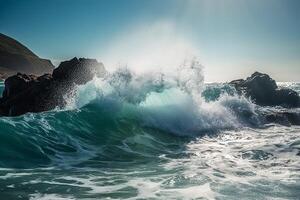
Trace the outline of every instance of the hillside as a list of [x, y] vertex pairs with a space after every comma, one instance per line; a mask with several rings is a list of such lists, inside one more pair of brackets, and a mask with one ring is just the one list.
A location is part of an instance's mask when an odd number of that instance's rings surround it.
[[45, 73], [51, 73], [54, 67], [50, 60], [40, 58], [30, 50], [19, 42], [12, 38], [0, 33], [0, 79], [4, 79], [18, 72], [30, 74], [41, 75]]

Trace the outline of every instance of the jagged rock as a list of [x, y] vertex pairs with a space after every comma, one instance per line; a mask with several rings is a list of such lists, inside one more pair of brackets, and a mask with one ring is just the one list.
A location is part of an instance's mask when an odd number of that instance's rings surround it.
[[72, 59], [71, 60], [62, 62], [59, 67], [54, 70], [53, 73], [53, 78], [54, 80], [63, 81], [72, 81], [76, 83], [77, 84], [82, 84], [86, 83], [86, 80], [91, 80], [95, 75], [100, 76], [103, 71], [104, 67], [102, 63], [98, 63], [96, 59], [86, 59], [82, 58], [78, 59], [76, 57]]
[[65, 106], [67, 102], [65, 97], [72, 94], [76, 85], [84, 84], [93, 79], [94, 76], [103, 76], [105, 72], [105, 69], [102, 63], [98, 63], [95, 59], [74, 58], [69, 61], [62, 62], [57, 69], [54, 70], [53, 74], [45, 74], [41, 76], [29, 75], [19, 73], [6, 79], [5, 82], [5, 88], [1, 99], [0, 100], [0, 115], [7, 116], [16, 116], [24, 114], [28, 112], [40, 112], [50, 110], [59, 107]]
[[300, 98], [297, 92], [291, 89], [285, 88], [278, 88], [276, 83], [269, 75], [258, 72], [256, 72], [246, 79], [247, 80], [240, 79], [229, 82], [236, 88], [238, 92], [243, 94], [248, 97], [258, 105], [267, 106], [272, 106], [295, 107], [299, 107], [300, 103]]
[[38, 78], [34, 75], [29, 75], [18, 73], [19, 74], [10, 77], [6, 79], [5, 84], [5, 88], [2, 95], [3, 99], [10, 98], [8, 97], [13, 96], [19, 93], [21, 92], [19, 91], [23, 91], [30, 87], [36, 80]]

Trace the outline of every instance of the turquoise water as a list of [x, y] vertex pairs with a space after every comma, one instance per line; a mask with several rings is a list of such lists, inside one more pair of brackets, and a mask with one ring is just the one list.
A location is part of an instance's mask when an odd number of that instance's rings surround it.
[[[29, 113], [23, 116], [10, 118], [4, 117], [0, 118], [0, 199], [299, 199], [300, 193], [300, 126], [284, 126], [263, 123], [259, 113], [261, 108], [256, 106], [245, 98], [236, 97], [234, 90], [226, 84], [202, 84], [202, 94], [195, 99], [194, 92], [187, 92], [166, 83], [162, 84], [152, 80], [136, 79], [125, 85], [111, 81], [95, 80], [80, 88], [65, 110], [57, 110], [35, 114]], [[279, 83], [282, 85], [290, 87], [299, 91], [300, 83]]]

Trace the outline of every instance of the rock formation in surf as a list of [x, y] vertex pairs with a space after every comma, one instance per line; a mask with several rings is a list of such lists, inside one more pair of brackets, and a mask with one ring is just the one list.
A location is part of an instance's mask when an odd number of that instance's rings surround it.
[[229, 83], [236, 88], [238, 92], [248, 97], [256, 104], [263, 106], [280, 106], [289, 108], [298, 107], [300, 106], [300, 98], [297, 92], [291, 89], [287, 88], [279, 88], [276, 83], [269, 75], [258, 72], [255, 72], [249, 77], [244, 80], [242, 79], [234, 80]]
[[19, 73], [6, 79], [5, 82], [5, 88], [1, 99], [0, 100], [0, 115], [5, 116], [16, 116], [24, 114], [28, 112], [40, 112], [50, 110], [59, 107], [64, 107], [67, 103], [67, 96], [72, 94], [76, 85], [84, 84], [91, 80], [96, 76], [100, 77], [105, 74], [105, 69], [102, 63], [98, 63], [96, 59], [74, 58], [70, 60], [62, 62], [59, 67], [54, 70], [52, 74], [45, 74], [41, 76], [23, 74]]
[[244, 80], [240, 79], [232, 81], [229, 84], [233, 85], [240, 94], [244, 95], [252, 100], [255, 104], [263, 106], [281, 106], [282, 108], [275, 111], [274, 110], [261, 113], [265, 117], [266, 122], [271, 123], [275, 123], [285, 125], [300, 125], [300, 113], [295, 109], [288, 109], [291, 108], [295, 108], [300, 106], [300, 98], [297, 92], [291, 89], [287, 88], [279, 88], [276, 83], [269, 75], [258, 72], [254, 72], [251, 76]]
[[274, 123], [284, 125], [289, 125], [287, 126], [294, 125], [300, 125], [300, 113], [296, 111], [286, 110], [280, 110], [282, 111], [270, 112], [264, 115], [265, 118], [268, 123]]
[[0, 79], [5, 79], [10, 76], [17, 74], [18, 72], [23, 73], [31, 74], [40, 75], [47, 73], [51, 73], [54, 68], [50, 60], [40, 58], [36, 55], [30, 50], [19, 42], [5, 35], [0, 33]]

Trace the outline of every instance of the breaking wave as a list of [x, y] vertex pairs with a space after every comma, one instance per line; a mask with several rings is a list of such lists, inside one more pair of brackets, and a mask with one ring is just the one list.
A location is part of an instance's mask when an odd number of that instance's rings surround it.
[[[185, 62], [174, 71], [166, 74], [157, 72], [142, 74], [137, 74], [127, 68], [121, 68], [101, 78], [97, 78], [78, 88], [72, 97], [68, 97], [68, 106], [63, 110], [56, 110], [40, 113], [30, 113], [17, 117], [0, 117], [0, 193], [4, 199], [64, 199], [105, 198], [118, 199], [122, 198], [143, 199], [180, 198], [184, 199], [199, 198], [210, 199], [217, 198], [221, 199], [243, 197], [258, 199], [269, 195], [270, 199], [278, 195], [284, 198], [297, 199], [297, 190], [293, 189], [299, 186], [299, 176], [297, 167], [299, 163], [299, 127], [282, 127], [278, 125], [265, 124], [263, 118], [260, 114], [261, 110], [278, 108], [262, 108], [254, 104], [247, 98], [237, 95], [236, 90], [226, 83], [204, 83], [202, 67], [196, 60]], [[282, 83], [281, 85], [299, 89], [298, 83]], [[285, 180], [281, 186], [273, 186], [279, 180]], [[266, 190], [257, 192], [257, 186]], [[248, 193], [242, 190], [248, 188]]]

